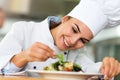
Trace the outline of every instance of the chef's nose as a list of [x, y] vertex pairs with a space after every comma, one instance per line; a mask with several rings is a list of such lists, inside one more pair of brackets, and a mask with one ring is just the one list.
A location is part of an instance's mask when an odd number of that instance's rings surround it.
[[75, 44], [79, 41], [80, 37], [81, 36], [73, 36], [72, 39], [71, 43], [74, 44]]

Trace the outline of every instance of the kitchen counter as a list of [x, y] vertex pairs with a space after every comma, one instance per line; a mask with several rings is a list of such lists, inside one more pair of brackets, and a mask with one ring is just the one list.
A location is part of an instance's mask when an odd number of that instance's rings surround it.
[[0, 76], [0, 80], [54, 80], [52, 79], [47, 79], [41, 78], [37, 78], [33, 77], [35, 78], [31, 77], [19, 76]]

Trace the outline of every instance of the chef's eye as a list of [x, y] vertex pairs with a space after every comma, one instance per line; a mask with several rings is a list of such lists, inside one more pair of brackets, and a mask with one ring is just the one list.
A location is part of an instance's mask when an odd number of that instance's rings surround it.
[[80, 38], [80, 40], [84, 45], [86, 43], [84, 39], [82, 38]]
[[76, 28], [75, 30], [72, 26], [72, 31], [75, 33], [77, 33]]

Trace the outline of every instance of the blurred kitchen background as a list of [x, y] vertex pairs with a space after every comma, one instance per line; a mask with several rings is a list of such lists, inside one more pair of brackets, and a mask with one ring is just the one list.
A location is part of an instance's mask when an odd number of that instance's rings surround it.
[[[36, 21], [38, 22], [44, 19], [48, 16], [55, 15], [55, 16], [59, 16], [61, 17], [65, 15], [70, 11], [72, 10], [74, 6], [78, 4], [79, 0], [0, 0], [0, 7], [2, 7], [6, 12], [6, 20], [3, 27], [0, 31], [0, 40], [2, 40], [2, 39], [5, 35], [11, 28], [11, 27], [14, 22], [23, 20], [28, 21]], [[114, 57], [118, 60], [120, 61], [120, 26], [116, 26], [118, 27], [107, 29], [102, 31], [88, 44], [87, 45], [85, 51], [88, 56], [94, 61], [100, 61], [106, 56], [110, 56]], [[114, 79], [116, 80], [120, 80], [120, 77], [118, 76]]]

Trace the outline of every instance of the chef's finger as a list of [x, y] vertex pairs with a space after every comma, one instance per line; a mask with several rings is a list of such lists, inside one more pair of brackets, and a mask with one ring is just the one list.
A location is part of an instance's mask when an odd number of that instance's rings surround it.
[[117, 75], [118, 75], [119, 66], [119, 62], [116, 60], [115, 59], [114, 63], [113, 67], [114, 65], [114, 70], [112, 71], [111, 69], [110, 74], [111, 72], [110, 76], [111, 78]]
[[34, 61], [38, 61], [42, 62], [47, 60], [49, 57], [45, 56], [44, 56], [40, 58], [34, 58]]
[[108, 57], [107, 57], [103, 59], [104, 71], [104, 78], [107, 79], [108, 79], [109, 75], [110, 64], [109, 59]]
[[38, 42], [36, 42], [36, 45], [40, 48], [44, 49], [49, 52], [53, 53], [54, 52], [50, 47], [45, 44]]
[[103, 64], [101, 68], [102, 69], [100, 69], [102, 74], [104, 75], [104, 80], [108, 80], [108, 77], [105, 73], [105, 68]]
[[117, 73], [120, 74], [120, 62], [118, 68], [119, 68]]
[[38, 42], [36, 42], [37, 46], [41, 49], [41, 48], [47, 51], [48, 51], [49, 55], [49, 57], [53, 58], [55, 56], [55, 52], [48, 46], [42, 43]]
[[46, 52], [46, 54], [44, 53], [40, 53], [36, 52], [34, 56], [35, 61], [46, 61], [49, 57], [49, 55], [47, 54], [50, 54]]
[[116, 67], [116, 62], [114, 58], [109, 58], [110, 63], [109, 76], [110, 77], [112, 77], [112, 74], [115, 74], [116, 70], [115, 71]]

